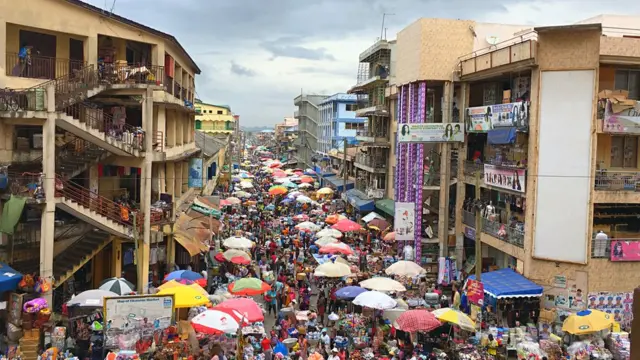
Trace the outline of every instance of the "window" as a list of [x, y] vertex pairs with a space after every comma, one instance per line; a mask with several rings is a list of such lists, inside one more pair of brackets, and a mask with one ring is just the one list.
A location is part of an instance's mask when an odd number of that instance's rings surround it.
[[638, 153], [638, 137], [628, 136], [612, 136], [611, 151], [611, 167], [616, 168], [637, 168]]
[[346, 104], [346, 111], [356, 111], [357, 109], [356, 104]]
[[640, 100], [640, 71], [628, 70], [616, 70], [615, 77], [614, 86], [616, 90], [628, 90], [629, 94], [628, 98], [633, 99]]
[[223, 111], [222, 110], [218, 110], [217, 113], [219, 115], [223, 115]]
[[197, 130], [201, 129], [202, 123], [200, 120], [196, 120], [195, 123], [195, 129]]

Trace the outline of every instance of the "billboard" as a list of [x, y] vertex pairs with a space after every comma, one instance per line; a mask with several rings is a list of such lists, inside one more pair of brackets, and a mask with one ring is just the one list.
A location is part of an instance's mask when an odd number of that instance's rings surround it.
[[458, 123], [409, 123], [407, 124], [399, 124], [398, 135], [398, 142], [411, 143], [464, 142], [464, 130], [462, 124]]
[[484, 184], [490, 186], [523, 193], [525, 192], [526, 179], [525, 176], [526, 172], [525, 168], [502, 167], [488, 164], [484, 164]]
[[396, 235], [396, 240], [414, 240], [415, 236], [414, 232], [415, 226], [414, 227], [415, 217], [415, 204], [412, 202], [396, 202], [395, 205], [394, 230]]
[[476, 107], [471, 107], [466, 109], [464, 118], [465, 122], [465, 132], [471, 132], [482, 133], [496, 128], [505, 127], [514, 127], [525, 130], [529, 127], [529, 112], [530, 102], [516, 102], [514, 103], [491, 105]]

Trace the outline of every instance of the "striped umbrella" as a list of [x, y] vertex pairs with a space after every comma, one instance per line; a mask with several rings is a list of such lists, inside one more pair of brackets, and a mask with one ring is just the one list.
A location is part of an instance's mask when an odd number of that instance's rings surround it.
[[124, 278], [119, 278], [113, 277], [107, 279], [103, 281], [99, 287], [100, 290], [110, 291], [119, 295], [123, 295], [135, 293], [135, 286]]
[[253, 296], [263, 294], [271, 289], [270, 285], [257, 278], [243, 278], [233, 282], [228, 286], [228, 290], [231, 294], [235, 295], [248, 296]]

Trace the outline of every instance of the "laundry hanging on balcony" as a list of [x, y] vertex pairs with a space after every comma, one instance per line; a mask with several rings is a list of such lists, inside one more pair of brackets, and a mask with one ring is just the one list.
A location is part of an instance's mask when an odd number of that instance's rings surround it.
[[20, 197], [12, 195], [10, 199], [5, 204], [3, 208], [3, 212], [0, 221], [0, 232], [10, 235], [14, 234], [15, 228], [19, 221], [23, 211], [27, 199], [24, 197]]

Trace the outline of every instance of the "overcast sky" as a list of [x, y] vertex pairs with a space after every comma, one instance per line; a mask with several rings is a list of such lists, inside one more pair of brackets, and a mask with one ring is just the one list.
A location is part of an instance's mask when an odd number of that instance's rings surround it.
[[235, 113], [240, 114], [242, 126], [272, 125], [293, 114], [293, 98], [302, 92], [332, 94], [345, 91], [355, 83], [359, 54], [375, 42], [380, 35], [382, 13], [393, 13], [386, 19], [387, 37], [392, 40], [397, 32], [420, 17], [438, 17], [468, 19], [485, 22], [545, 25], [569, 23], [600, 14], [640, 14], [640, 0], [603, 1], [599, 0], [540, 0], [536, 1], [504, 0], [396, 0], [392, 1], [370, 0], [114, 0], [92, 0], [85, 0], [97, 6], [109, 9], [113, 6], [115, 13], [176, 36], [202, 69], [202, 74], [196, 77], [197, 96], [206, 102], [230, 105]]

